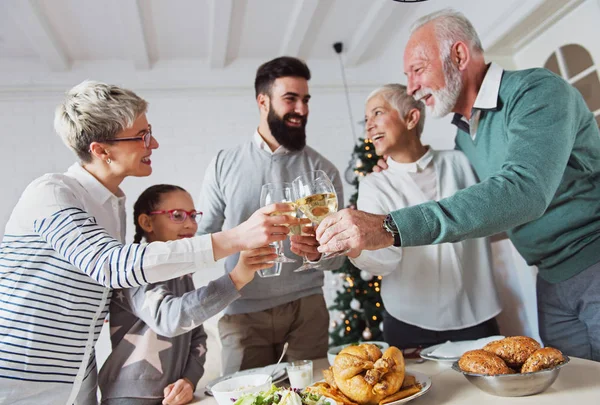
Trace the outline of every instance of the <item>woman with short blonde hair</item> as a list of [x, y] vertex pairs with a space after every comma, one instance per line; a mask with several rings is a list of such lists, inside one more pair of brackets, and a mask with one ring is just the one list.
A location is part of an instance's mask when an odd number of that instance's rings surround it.
[[[289, 211], [289, 207], [280, 204], [262, 208], [237, 227], [226, 231], [168, 242], [156, 242], [148, 244], [125, 244], [125, 197], [119, 186], [127, 176], [143, 177], [152, 174], [151, 154], [159, 147], [146, 116], [147, 102], [131, 91], [94, 81], [86, 81], [71, 89], [56, 111], [55, 130], [80, 159], [64, 173], [46, 174], [35, 180], [26, 188], [8, 221], [0, 250], [0, 347], [0, 403], [11, 403], [70, 404], [96, 400], [96, 376], [94, 346], [107, 313], [113, 288], [129, 288], [179, 277], [214, 264], [216, 260], [240, 251], [259, 247], [286, 237], [287, 228], [275, 225], [295, 222], [291, 218], [268, 215], [276, 211]], [[248, 280], [242, 279], [231, 274], [229, 288], [239, 290]]]

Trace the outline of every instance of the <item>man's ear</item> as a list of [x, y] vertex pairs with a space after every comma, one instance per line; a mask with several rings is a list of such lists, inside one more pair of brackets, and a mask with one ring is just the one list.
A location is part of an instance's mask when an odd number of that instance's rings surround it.
[[469, 46], [465, 42], [459, 41], [452, 46], [451, 51], [451, 60], [455, 63], [459, 70], [465, 70], [470, 60], [470, 53]]
[[257, 103], [259, 107], [259, 110], [264, 111], [265, 113], [269, 111], [270, 99], [268, 95], [263, 93], [260, 93], [257, 97]]
[[151, 233], [153, 229], [152, 222], [150, 216], [144, 213], [145, 214], [140, 214], [138, 218], [138, 223], [145, 233]]
[[417, 125], [420, 119], [420, 111], [416, 108], [412, 108], [407, 114], [405, 118], [406, 125], [409, 130], [410, 130], [414, 129]]

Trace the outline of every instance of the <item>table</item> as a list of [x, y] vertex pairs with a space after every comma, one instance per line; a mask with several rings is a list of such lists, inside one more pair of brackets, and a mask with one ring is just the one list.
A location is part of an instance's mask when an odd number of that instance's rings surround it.
[[[479, 405], [483, 403], [492, 405], [529, 404], [560, 405], [571, 404], [580, 405], [600, 403], [600, 362], [596, 362], [572, 357], [570, 363], [562, 368], [557, 379], [551, 387], [543, 393], [528, 397], [499, 397], [487, 394], [468, 382], [464, 376], [450, 368], [452, 363], [428, 361], [419, 364], [413, 360], [407, 360], [406, 367], [408, 371], [413, 370], [430, 376], [432, 380], [432, 385], [428, 392], [420, 397], [410, 401], [410, 405], [456, 404], [470, 404]], [[195, 398], [190, 404], [197, 405], [218, 405], [213, 397], [207, 396], [203, 393], [204, 387], [198, 387]], [[322, 370], [330, 367], [326, 358], [314, 360], [314, 377], [316, 381], [322, 379]]]

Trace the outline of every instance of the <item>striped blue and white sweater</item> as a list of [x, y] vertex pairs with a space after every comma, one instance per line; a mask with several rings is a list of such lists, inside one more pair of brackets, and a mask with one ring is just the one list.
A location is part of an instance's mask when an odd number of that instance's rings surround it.
[[93, 347], [98, 337], [109, 306], [112, 288], [129, 288], [174, 278], [214, 264], [210, 235], [169, 242], [124, 245], [125, 227], [124, 197], [115, 196], [79, 164], [74, 164], [65, 174], [47, 174], [33, 181], [23, 193], [9, 219], [0, 248], [0, 403], [23, 404], [73, 404], [84, 379], [95, 381], [96, 373]]

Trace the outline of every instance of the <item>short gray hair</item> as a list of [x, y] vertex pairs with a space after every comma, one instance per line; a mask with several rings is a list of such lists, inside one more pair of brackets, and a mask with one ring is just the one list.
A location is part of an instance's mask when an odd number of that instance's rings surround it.
[[472, 24], [462, 13], [450, 8], [446, 8], [422, 17], [413, 23], [410, 30], [411, 35], [417, 30], [430, 22], [434, 23], [435, 32], [442, 58], [445, 59], [449, 56], [451, 45], [459, 41], [462, 41], [468, 44], [472, 51], [483, 53], [483, 48], [479, 37], [475, 29]]
[[376, 89], [370, 93], [366, 100], [366, 103], [376, 96], [382, 96], [387, 103], [399, 113], [400, 117], [404, 119], [410, 110], [417, 109], [420, 113], [420, 118], [416, 126], [417, 135], [420, 139], [424, 126], [425, 120], [425, 106], [422, 101], [418, 101], [407, 93], [407, 87], [403, 85], [394, 83], [392, 84], [387, 84]]
[[58, 106], [55, 112], [54, 125], [55, 130], [67, 146], [85, 163], [90, 162], [92, 157], [89, 149], [92, 142], [110, 142], [120, 132], [132, 126], [134, 122], [139, 116], [147, 111], [148, 103], [133, 92], [116, 86], [87, 80], [69, 90], [66, 94], [65, 100]]

